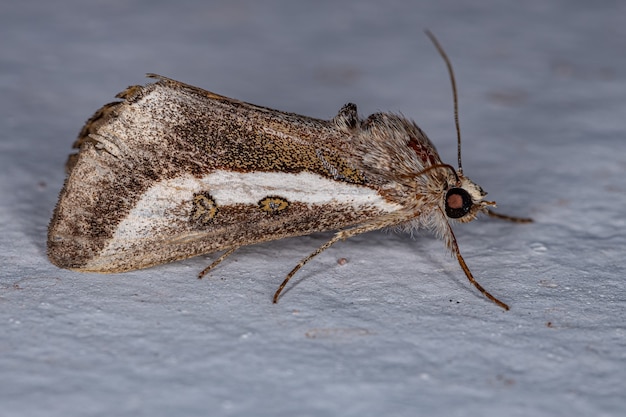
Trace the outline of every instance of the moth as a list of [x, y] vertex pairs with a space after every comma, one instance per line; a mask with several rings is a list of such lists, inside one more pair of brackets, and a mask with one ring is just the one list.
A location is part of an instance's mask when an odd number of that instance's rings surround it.
[[[333, 237], [300, 262], [286, 277], [273, 297], [275, 303], [291, 277], [306, 263], [338, 241], [371, 231], [396, 227], [407, 230], [431, 229], [452, 251], [470, 282], [485, 296], [506, 310], [508, 306], [490, 294], [474, 279], [461, 254], [450, 222], [472, 222], [480, 212], [514, 221], [530, 221], [496, 214], [489, 209], [496, 203], [484, 200], [486, 193], [462, 173], [458, 133], [458, 169], [442, 162], [432, 142], [414, 122], [391, 113], [375, 113], [362, 120], [354, 103], [346, 104], [332, 120], [321, 120], [250, 104], [223, 96], [155, 74], [147, 74], [157, 82], [142, 86], [131, 86], [116, 96], [121, 100], [104, 105], [86, 122], [73, 146], [80, 150], [68, 158], [68, 174], [50, 223], [47, 242], [49, 259], [57, 266], [77, 271], [107, 273], [130, 271], [208, 253], [225, 251], [198, 276], [201, 277], [241, 246], [334, 229]], [[454, 94], [456, 126], [459, 133], [456, 85], [449, 59], [433, 35], [427, 32], [448, 66]]]

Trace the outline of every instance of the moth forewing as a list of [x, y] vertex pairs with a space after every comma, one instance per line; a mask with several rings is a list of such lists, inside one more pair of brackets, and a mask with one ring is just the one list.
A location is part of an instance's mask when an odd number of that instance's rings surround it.
[[123, 101], [105, 106], [88, 121], [77, 141], [80, 150], [72, 165], [49, 229], [49, 258], [58, 266], [82, 271], [118, 272], [141, 268], [238, 246], [356, 225], [401, 209], [401, 205], [385, 197], [364, 171], [364, 166], [347, 152], [358, 119], [355, 105], [348, 105], [330, 122], [272, 110], [233, 100], [168, 79], [144, 87], [131, 87], [119, 95]]

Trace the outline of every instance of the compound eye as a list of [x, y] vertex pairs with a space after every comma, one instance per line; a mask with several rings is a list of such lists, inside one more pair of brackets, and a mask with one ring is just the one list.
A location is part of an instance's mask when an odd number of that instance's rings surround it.
[[470, 195], [465, 189], [461, 188], [452, 188], [446, 193], [445, 207], [446, 215], [451, 218], [460, 218], [466, 215], [470, 210], [472, 206], [472, 200]]

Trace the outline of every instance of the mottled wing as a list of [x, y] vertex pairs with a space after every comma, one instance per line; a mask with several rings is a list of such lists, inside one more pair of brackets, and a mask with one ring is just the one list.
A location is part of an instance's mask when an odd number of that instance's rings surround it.
[[237, 246], [350, 226], [402, 208], [382, 196], [356, 161], [349, 157], [352, 145], [350, 131], [356, 123], [356, 108], [350, 108], [333, 120], [325, 121], [277, 111], [237, 101], [159, 76], [159, 81], [151, 85], [131, 87], [118, 96], [122, 101], [103, 106], [85, 125], [75, 145], [81, 150], [68, 161], [69, 173], [49, 228], [48, 253], [52, 262], [61, 267], [85, 271], [117, 272], [141, 268]]

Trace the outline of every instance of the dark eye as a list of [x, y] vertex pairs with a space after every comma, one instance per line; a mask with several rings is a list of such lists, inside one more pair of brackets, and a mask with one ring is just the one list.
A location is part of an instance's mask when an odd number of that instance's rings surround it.
[[472, 201], [471, 197], [467, 191], [462, 188], [451, 188], [446, 195], [445, 207], [446, 215], [451, 218], [460, 218], [466, 215], [470, 210], [472, 206]]

